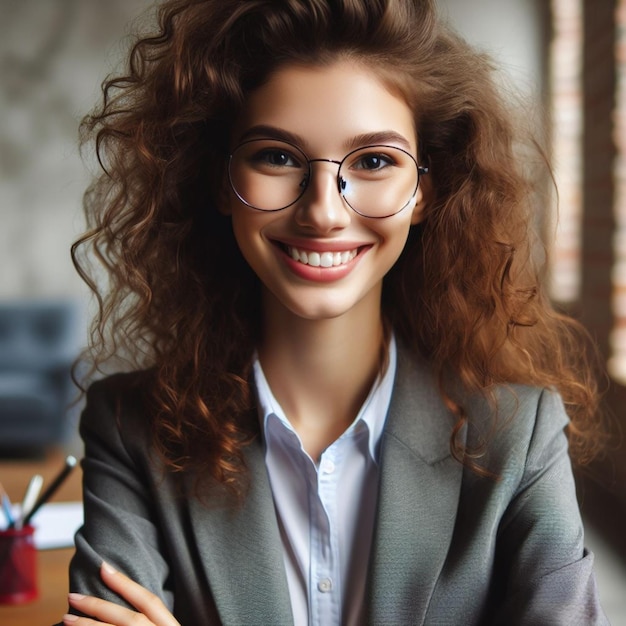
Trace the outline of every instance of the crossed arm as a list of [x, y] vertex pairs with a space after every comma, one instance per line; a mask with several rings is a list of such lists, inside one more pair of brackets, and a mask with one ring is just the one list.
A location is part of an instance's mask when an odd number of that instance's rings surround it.
[[63, 617], [63, 624], [69, 626], [94, 626], [98, 625], [115, 626], [181, 626], [159, 598], [140, 585], [114, 569], [106, 563], [102, 563], [100, 574], [104, 583], [113, 591], [117, 593], [138, 611], [134, 611], [114, 603], [91, 596], [85, 596], [80, 594], [70, 593], [68, 598], [70, 606], [80, 612], [91, 617], [81, 617], [77, 615], [67, 614]]

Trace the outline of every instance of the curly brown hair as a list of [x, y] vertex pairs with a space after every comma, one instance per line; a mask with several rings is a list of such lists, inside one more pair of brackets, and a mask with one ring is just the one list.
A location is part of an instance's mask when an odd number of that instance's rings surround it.
[[[533, 188], [520, 167], [514, 124], [494, 82], [492, 65], [438, 20], [432, 0], [168, 0], [160, 7], [158, 32], [136, 39], [125, 74], [104, 81], [104, 103], [81, 124], [85, 140], [94, 138], [103, 173], [87, 191], [85, 205], [90, 230], [73, 245], [74, 264], [98, 297], [99, 311], [92, 329], [92, 361], [97, 365], [122, 352], [131, 356], [134, 367], [153, 368], [154, 445], [174, 472], [193, 468], [236, 490], [244, 473], [241, 449], [249, 435], [244, 418], [253, 404], [248, 381], [260, 320], [260, 284], [239, 253], [228, 219], [216, 209], [222, 192], [231, 129], [250, 92], [263, 83], [276, 68], [287, 63], [324, 65], [344, 56], [361, 60], [402, 93], [415, 113], [422, 155], [430, 162], [430, 190], [423, 222], [413, 228], [404, 251], [383, 284], [383, 311], [400, 338], [414, 351], [427, 357], [439, 375], [443, 395], [459, 420], [450, 442], [456, 458], [469, 458], [456, 436], [468, 418], [446, 382], [451, 375], [468, 390], [489, 395], [499, 385], [515, 382], [554, 388], [562, 394], [571, 419], [569, 434], [573, 457], [588, 460], [600, 441], [595, 419], [598, 394], [582, 345], [584, 331], [549, 305], [533, 256]], [[108, 288], [99, 288], [88, 263], [90, 253], [106, 268]]]

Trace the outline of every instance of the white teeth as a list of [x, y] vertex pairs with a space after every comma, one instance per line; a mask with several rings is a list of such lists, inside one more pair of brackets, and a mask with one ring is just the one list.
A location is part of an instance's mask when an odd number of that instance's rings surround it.
[[321, 267], [325, 268], [334, 267], [345, 264], [355, 258], [358, 252], [357, 249], [340, 252], [331, 252], [329, 251], [320, 253], [313, 251], [305, 251], [289, 246], [287, 250], [292, 259], [313, 267]]
[[319, 253], [315, 252], [312, 252], [308, 253], [308, 259], [307, 264], [314, 267], [319, 267], [321, 263], [321, 261]]
[[321, 266], [326, 268], [328, 267], [332, 267], [333, 265], [333, 258], [334, 256], [332, 252], [325, 252], [323, 253], [322, 253], [320, 262]]

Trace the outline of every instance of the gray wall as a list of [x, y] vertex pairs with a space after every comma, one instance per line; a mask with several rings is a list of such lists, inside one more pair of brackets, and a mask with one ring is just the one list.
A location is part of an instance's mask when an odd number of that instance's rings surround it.
[[115, 64], [127, 23], [148, 3], [144, 0], [0, 0], [0, 299], [79, 296], [84, 291], [70, 261], [69, 246], [82, 228], [81, 196], [90, 177], [78, 153], [77, 127], [80, 119], [96, 102], [100, 81]]
[[545, 64], [544, 49], [543, 19], [549, 4], [549, 0], [439, 0], [440, 13], [448, 19], [449, 23], [469, 41], [478, 48], [490, 54], [506, 75], [523, 94], [540, 98], [543, 85], [543, 68]]

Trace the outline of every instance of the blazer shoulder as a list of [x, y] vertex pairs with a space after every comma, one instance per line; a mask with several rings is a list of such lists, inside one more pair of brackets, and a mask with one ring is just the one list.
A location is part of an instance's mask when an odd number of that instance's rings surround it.
[[430, 464], [450, 456], [450, 437], [462, 414], [466, 419], [458, 439], [465, 443], [468, 451], [484, 452], [497, 467], [513, 453], [522, 454], [528, 450], [532, 442], [549, 438], [566, 426], [568, 419], [559, 394], [548, 389], [522, 384], [503, 384], [493, 388], [490, 393], [470, 392], [455, 378], [448, 377], [442, 381], [448, 397], [459, 409], [459, 414], [447, 403], [431, 363], [426, 359], [413, 353], [399, 342], [397, 374], [385, 432], [402, 441]]
[[153, 370], [140, 370], [131, 372], [113, 374], [97, 380], [90, 384], [87, 390], [86, 397], [87, 407], [94, 406], [118, 410], [122, 409], [129, 410], [131, 407], [137, 409], [144, 407], [148, 404], [148, 392], [155, 383], [155, 374]]
[[89, 386], [87, 390], [87, 396], [99, 399], [105, 397], [114, 397], [123, 396], [129, 394], [135, 394], [139, 391], [145, 390], [149, 386], [155, 384], [155, 373], [153, 369], [147, 369], [128, 372], [120, 372], [108, 375], [103, 378], [93, 381]]
[[569, 421], [562, 399], [557, 392], [546, 388], [518, 385], [500, 386], [495, 393], [495, 407], [486, 399], [474, 400], [470, 405], [467, 430], [467, 442], [469, 450], [479, 450], [484, 446], [485, 452], [483, 460], [485, 466], [496, 475], [518, 476], [520, 480], [522, 474], [545, 466], [553, 455], [567, 454], [567, 440], [565, 429]]
[[529, 441], [544, 437], [551, 437], [554, 433], [562, 431], [570, 422], [561, 397], [557, 391], [545, 388], [522, 385], [509, 385], [499, 387], [496, 392], [495, 428], [497, 432], [501, 431], [504, 436], [524, 439]]
[[81, 416], [80, 427], [81, 435], [86, 442], [97, 439], [117, 445], [144, 448], [151, 437], [151, 416], [153, 412], [150, 406], [149, 393], [150, 387], [156, 382], [153, 370], [142, 370], [128, 373], [117, 373], [95, 381], [89, 387], [86, 394], [86, 404]]

